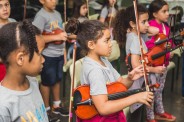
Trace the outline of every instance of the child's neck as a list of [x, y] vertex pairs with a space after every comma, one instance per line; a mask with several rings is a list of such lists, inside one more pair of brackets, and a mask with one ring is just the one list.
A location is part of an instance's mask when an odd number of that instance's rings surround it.
[[100, 56], [96, 55], [95, 55], [92, 53], [88, 53], [87, 56], [99, 63], [104, 66], [105, 66], [104, 62], [101, 60]]
[[16, 74], [13, 70], [13, 72], [7, 71], [6, 75], [1, 84], [2, 86], [12, 90], [21, 91], [27, 90], [29, 87], [29, 83], [25, 75], [21, 75], [17, 73]]
[[48, 9], [47, 7], [43, 6], [44, 9], [48, 12], [52, 13], [54, 10]]
[[8, 19], [0, 19], [0, 25], [5, 25], [5, 24], [9, 23]]
[[161, 20], [155, 19], [158, 24], [162, 24], [164, 22], [159, 21]]

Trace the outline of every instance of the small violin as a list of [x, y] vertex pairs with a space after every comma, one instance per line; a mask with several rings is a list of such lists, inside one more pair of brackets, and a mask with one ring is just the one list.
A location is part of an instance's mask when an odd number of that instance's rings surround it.
[[[73, 104], [75, 112], [78, 117], [82, 119], [89, 119], [93, 117], [98, 114], [99, 114], [92, 101], [90, 94], [90, 86], [88, 85], [84, 85], [77, 87], [74, 91], [74, 99]], [[124, 98], [137, 93], [146, 91], [146, 88], [136, 89], [127, 91], [127, 89], [124, 85], [123, 83], [119, 82], [113, 82], [109, 84], [107, 84], [108, 98], [108, 100], [114, 100]], [[149, 86], [151, 88], [157, 88], [161, 85], [159, 84], [154, 84]]]
[[[47, 32], [45, 31], [41, 34], [44, 35], [56, 35], [60, 33], [65, 32], [61, 29], [56, 29], [51, 32]], [[66, 37], [68, 38], [67, 42], [71, 43], [75, 42], [74, 39], [75, 41], [77, 36], [73, 34], [67, 33], [68, 36]], [[63, 43], [65, 41], [60, 40], [62, 41], [56, 41], [52, 42], [56, 45], [59, 45]]]

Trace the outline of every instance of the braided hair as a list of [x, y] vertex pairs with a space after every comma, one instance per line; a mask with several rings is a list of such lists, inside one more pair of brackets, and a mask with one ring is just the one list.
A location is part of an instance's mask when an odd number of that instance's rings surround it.
[[89, 50], [88, 45], [87, 45], [89, 41], [93, 41], [95, 42], [103, 36], [103, 32], [102, 31], [106, 29], [108, 29], [108, 27], [104, 25], [104, 24], [97, 20], [87, 20], [81, 23], [77, 20], [77, 19], [73, 18], [69, 20], [65, 27], [65, 31], [68, 33], [73, 33], [77, 35], [77, 40], [79, 43], [81, 47], [83, 55], [87, 55], [87, 54]]
[[5, 64], [7, 65], [9, 64], [8, 59], [9, 55], [14, 51], [22, 46], [24, 46], [26, 50], [26, 51], [29, 55], [29, 61], [31, 61], [33, 57], [34, 53], [34, 50], [37, 54], [38, 53], [38, 49], [35, 35], [37, 35], [41, 34], [39, 30], [33, 25], [32, 24], [29, 20], [25, 20], [22, 22], [14, 22], [4, 25], [0, 30], [0, 57]]

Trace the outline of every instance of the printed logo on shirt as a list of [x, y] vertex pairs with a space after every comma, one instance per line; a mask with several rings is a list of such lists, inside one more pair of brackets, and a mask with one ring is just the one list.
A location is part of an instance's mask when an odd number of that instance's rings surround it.
[[50, 22], [50, 30], [54, 30], [58, 28], [62, 28], [62, 22], [55, 21], [51, 21], [53, 22]]
[[[45, 122], [45, 121], [47, 117], [46, 110], [44, 105], [43, 103], [39, 109], [36, 108], [35, 112], [34, 113], [30, 111], [27, 111], [25, 115], [26, 117], [25, 119], [22, 115], [20, 118], [21, 118], [21, 122]], [[28, 121], [26, 121], [27, 118]]]

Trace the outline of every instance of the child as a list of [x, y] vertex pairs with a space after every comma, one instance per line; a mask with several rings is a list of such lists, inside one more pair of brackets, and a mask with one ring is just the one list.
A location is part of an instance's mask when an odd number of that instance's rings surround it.
[[[90, 85], [90, 94], [93, 102], [95, 106], [99, 113], [100, 114], [88, 120], [83, 120], [79, 118], [78, 117], [78, 122], [97, 122], [101, 121], [106, 122], [126, 122], [126, 119], [123, 113], [122, 109], [134, 103], [141, 103], [145, 104], [149, 106], [153, 99], [153, 93], [151, 92], [144, 92], [132, 95], [128, 97], [116, 100], [108, 100], [108, 96], [106, 84], [109, 82], [113, 82], [118, 81], [122, 83], [128, 88], [132, 85], [132, 80], [134, 80], [142, 76], [142, 67], [138, 67], [133, 70], [133, 71], [129, 73], [127, 78], [123, 79], [118, 73], [112, 66], [109, 61], [105, 58], [103, 57], [106, 57], [110, 55], [112, 46], [110, 38], [110, 33], [109, 29], [105, 25], [100, 22], [96, 20], [85, 21], [79, 25], [77, 21], [72, 20], [67, 23], [73, 25], [73, 27], [76, 27], [77, 35], [77, 39], [79, 42], [81, 46], [82, 52], [86, 55], [83, 60], [83, 66], [81, 74], [81, 84], [86, 84]], [[72, 22], [74, 23], [69, 23]]]
[[41, 38], [39, 30], [29, 22], [26, 20], [20, 23], [14, 22], [16, 23], [10, 23], [4, 26], [0, 30], [0, 57], [7, 68], [7, 73], [3, 80], [0, 84], [0, 122], [24, 122], [28, 121], [41, 122], [48, 122], [48, 119], [44, 105], [38, 86], [36, 79], [29, 76], [36, 76], [41, 71], [43, 67], [44, 59], [41, 54], [41, 53], [45, 45], [45, 41]]
[[[159, 33], [163, 33], [164, 34], [168, 37], [169, 37], [170, 31], [170, 29], [167, 23], [167, 22], [169, 15], [169, 7], [167, 3], [163, 0], [155, 0], [150, 4], [149, 8], [150, 18], [151, 20], [149, 22], [150, 25], [158, 28], [159, 29]], [[155, 109], [154, 111], [156, 115], [155, 117], [158, 121], [159, 120], [175, 121], [176, 117], [164, 111], [164, 109], [162, 99], [162, 93], [164, 86], [167, 72], [166, 70], [165, 75], [161, 76], [157, 76], [160, 77], [157, 79], [160, 79], [159, 82], [161, 86], [160, 89], [157, 94], [158, 95], [155, 99], [158, 101], [155, 105]], [[153, 35], [150, 40], [146, 42], [146, 46], [150, 49], [153, 47], [154, 47], [155, 38]], [[168, 66], [170, 57], [170, 53], [169, 52], [166, 56], [165, 64], [162, 65]], [[169, 40], [169, 48], [172, 44], [172, 40]], [[150, 110], [150, 113], [152, 113], [152, 110]], [[150, 116], [147, 117], [150, 118]]]
[[[121, 43], [125, 40], [126, 40], [126, 53], [127, 55], [131, 54], [131, 65], [133, 69], [140, 65], [141, 65], [140, 60], [140, 54], [141, 56], [139, 41], [136, 28], [136, 23], [134, 11], [134, 6], [131, 6], [126, 9], [127, 10], [122, 10], [118, 12], [115, 20], [114, 33], [117, 40]], [[140, 32], [142, 37], [142, 41], [143, 51], [145, 53], [147, 52], [147, 48], [143, 39], [147, 39], [148, 37], [147, 31], [148, 32], [150, 36], [151, 35], [158, 33], [158, 30], [153, 27], [150, 27], [148, 23], [148, 13], [147, 9], [143, 6], [142, 5], [138, 5], [137, 7], [138, 11], [139, 21]], [[144, 106], [141, 106], [141, 104], [135, 104], [130, 107], [130, 112], [133, 114], [131, 114], [129, 119], [127, 120], [130, 122], [138, 122], [143, 121], [141, 117], [142, 111], [144, 111]], [[165, 67], [161, 66], [153, 67], [147, 66], [148, 70], [150, 73], [149, 77], [148, 77], [152, 84], [156, 83], [157, 80], [155, 74], [153, 73], [157, 73], [160, 74], [165, 72]], [[135, 81], [130, 89], [134, 89], [141, 88], [143, 85], [144, 80], [143, 77]], [[149, 120], [148, 122], [155, 122], [154, 119], [154, 113], [152, 121]], [[157, 100], [157, 98], [154, 98], [154, 100]], [[155, 92], [154, 95], [155, 97]]]
[[80, 22], [84, 22], [82, 21], [88, 20], [87, 15], [88, 10], [87, 5], [87, 4], [86, 0], [74, 0], [73, 15], [73, 17], [78, 19], [79, 21]]
[[[16, 22], [14, 19], [10, 18], [9, 19], [10, 13], [10, 5], [9, 0], [0, 0], [0, 28], [4, 25], [10, 22]], [[3, 79], [6, 73], [6, 69], [4, 64], [2, 64], [1, 58], [0, 60], [0, 81]]]
[[115, 16], [116, 13], [118, 9], [116, 2], [116, 0], [105, 0], [103, 9], [102, 10], [100, 16], [100, 21], [104, 23], [105, 22], [107, 22], [109, 25], [110, 18]]
[[[88, 10], [87, 8], [87, 4], [86, 0], [74, 0], [73, 13], [73, 17], [79, 20], [80, 24], [81, 23], [86, 20], [88, 20], [87, 15]], [[67, 57], [68, 60], [71, 59], [71, 55], [73, 52], [73, 43], [69, 48], [68, 50]], [[82, 50], [80, 50], [80, 46], [77, 42], [77, 52], [76, 59], [78, 59], [82, 58], [80, 51]], [[67, 28], [65, 28], [66, 30], [67, 32]]]
[[[58, 114], [64, 116], [68, 116], [68, 111], [64, 110], [61, 106], [60, 91], [60, 84], [62, 77], [62, 72], [64, 61], [64, 56], [65, 43], [58, 44], [52, 43], [55, 41], [64, 41], [67, 39], [67, 35], [65, 31], [56, 35], [43, 35], [43, 37], [47, 44], [47, 46], [43, 51], [42, 53], [45, 59], [44, 67], [41, 73], [41, 82], [42, 80], [40, 87], [41, 92], [46, 108], [46, 109], [49, 113], [51, 110], [49, 103], [50, 94], [50, 90], [52, 91], [53, 95], [53, 113]], [[40, 10], [36, 15], [34, 19], [33, 24], [41, 30], [41, 32], [45, 31], [47, 32], [51, 32], [56, 29], [61, 29], [62, 27], [62, 19], [60, 14], [55, 9], [57, 2], [57, 0], [40, 0], [40, 1], [43, 6]]]

